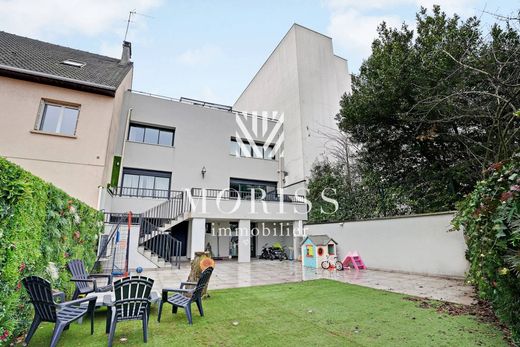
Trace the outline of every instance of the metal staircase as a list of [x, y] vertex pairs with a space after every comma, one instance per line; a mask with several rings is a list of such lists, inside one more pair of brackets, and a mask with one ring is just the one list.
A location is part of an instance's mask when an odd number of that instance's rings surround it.
[[190, 205], [188, 201], [186, 192], [178, 191], [171, 191], [167, 200], [139, 215], [139, 233], [138, 252], [159, 267], [172, 266], [176, 266], [180, 269], [180, 262], [182, 246], [182, 242], [173, 237], [169, 229], [173, 226], [183, 221], [185, 217], [185, 213], [189, 211]]

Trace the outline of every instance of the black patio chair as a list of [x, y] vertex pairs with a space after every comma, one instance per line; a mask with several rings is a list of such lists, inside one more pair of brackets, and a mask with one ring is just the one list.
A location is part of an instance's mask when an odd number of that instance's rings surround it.
[[[160, 303], [158, 315], [158, 322], [160, 322], [163, 306], [166, 302], [172, 305], [172, 312], [173, 314], [177, 313], [177, 309], [180, 307], [185, 310], [189, 324], [192, 324], [191, 304], [195, 302], [198, 308], [200, 315], [204, 316], [202, 304], [202, 294], [204, 289], [207, 285], [211, 276], [213, 268], [209, 267], [202, 272], [201, 276], [197, 282], [181, 282], [181, 285], [179, 289], [165, 288], [162, 291], [162, 299]], [[191, 289], [183, 288], [187, 286], [194, 286], [195, 288]], [[168, 292], [176, 292], [172, 296], [168, 296]]]
[[[71, 323], [81, 318], [88, 313], [90, 313], [91, 325], [91, 336], [94, 331], [94, 313], [96, 301], [95, 297], [86, 298], [55, 304], [50, 282], [42, 278], [35, 276], [30, 276], [23, 279], [22, 282], [28, 293], [35, 310], [35, 315], [28, 333], [25, 339], [25, 343], [28, 344], [41, 322], [50, 322], [55, 324], [50, 346], [55, 347], [64, 329]], [[83, 304], [88, 302], [88, 305]]]
[[108, 339], [108, 346], [111, 347], [115, 333], [117, 323], [122, 321], [135, 320], [142, 320], [143, 338], [144, 342], [147, 343], [148, 329], [148, 325], [150, 309], [150, 293], [155, 280], [142, 276], [130, 276], [114, 282], [114, 287], [115, 301], [112, 307], [112, 311], [110, 327], [110, 331]]
[[[71, 281], [75, 282], [76, 288], [72, 298], [73, 300], [78, 298], [80, 294], [81, 295], [85, 295], [89, 293], [96, 292], [107, 292], [112, 290], [112, 275], [108, 274], [88, 274], [85, 268], [83, 261], [78, 259], [72, 260], [68, 263], [68, 268], [72, 275]], [[96, 278], [107, 278], [107, 285], [98, 287]]]

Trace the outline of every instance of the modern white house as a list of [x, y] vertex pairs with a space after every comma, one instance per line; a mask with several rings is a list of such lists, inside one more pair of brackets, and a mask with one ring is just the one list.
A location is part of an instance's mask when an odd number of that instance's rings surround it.
[[327, 156], [325, 133], [336, 130], [335, 116], [338, 112], [341, 95], [350, 91], [350, 79], [346, 60], [334, 55], [331, 38], [301, 26], [294, 24], [232, 107], [185, 98], [175, 99], [131, 90], [125, 91], [114, 150], [112, 185], [100, 192], [100, 208], [107, 213], [107, 236], [120, 215], [131, 211], [136, 216], [130, 229], [129, 268], [170, 266], [174, 258], [192, 258], [195, 252], [210, 249], [215, 257], [236, 257], [239, 262], [248, 262], [259, 255], [263, 245], [278, 242], [292, 249], [296, 258], [299, 253], [304, 221], [308, 218], [304, 190], [313, 162]]
[[[104, 212], [106, 216], [106, 234], [101, 237], [100, 254], [109, 254], [106, 247], [119, 229], [118, 239], [128, 251], [129, 267], [156, 268], [193, 257], [194, 253], [210, 249], [216, 258], [237, 258], [239, 262], [247, 262], [260, 254], [263, 245], [278, 242], [292, 249], [293, 256], [297, 257], [307, 211], [305, 188], [313, 162], [328, 156], [326, 133], [335, 131], [340, 98], [351, 89], [347, 61], [334, 54], [331, 38], [294, 23], [233, 105], [228, 106], [185, 98], [175, 99], [132, 90], [133, 67], [130, 43], [125, 41], [121, 58], [112, 58], [6, 33], [0, 32], [0, 97], [4, 107], [0, 114], [0, 154]], [[130, 210], [133, 214], [129, 231], [121, 216], [127, 216]]]

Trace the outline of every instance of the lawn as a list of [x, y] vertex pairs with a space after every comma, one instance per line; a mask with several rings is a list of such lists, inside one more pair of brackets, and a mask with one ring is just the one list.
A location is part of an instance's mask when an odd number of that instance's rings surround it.
[[[188, 326], [184, 312], [172, 315], [169, 305], [164, 312], [161, 323], [157, 323], [157, 307], [153, 308], [150, 321], [148, 346], [197, 345], [202, 346], [306, 346], [320, 345], [346, 346], [507, 346], [500, 331], [492, 325], [481, 323], [469, 315], [453, 316], [439, 313], [433, 308], [419, 308], [417, 302], [406, 300], [407, 296], [328, 280], [316, 280], [297, 283], [210, 291], [211, 297], [204, 301], [205, 317], [199, 317], [194, 304], [194, 325]], [[74, 324], [62, 335], [59, 346], [75, 347], [102, 346], [107, 344], [107, 336], [104, 332], [105, 312], [100, 310], [96, 317], [95, 333], [91, 337], [88, 319], [82, 325]], [[143, 346], [140, 322], [123, 322], [118, 325], [113, 346]], [[31, 341], [31, 346], [45, 346], [49, 344], [53, 326], [49, 323], [43, 323]]]

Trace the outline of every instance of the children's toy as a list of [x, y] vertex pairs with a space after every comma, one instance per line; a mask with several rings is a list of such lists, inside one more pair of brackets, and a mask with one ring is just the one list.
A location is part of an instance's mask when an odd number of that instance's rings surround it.
[[[305, 238], [301, 244], [301, 252], [303, 260], [303, 265], [307, 267], [314, 268], [320, 268], [322, 263], [326, 262], [330, 264], [330, 260], [336, 257], [337, 253], [336, 250], [337, 242], [335, 241], [327, 235], [312, 235]], [[335, 266], [335, 262], [332, 261], [333, 266]]]
[[343, 270], [343, 266], [342, 262], [339, 261], [336, 256], [328, 256], [325, 260], [321, 262], [321, 266], [323, 269], [327, 269], [333, 271], [334, 269], [339, 271]]
[[344, 259], [342, 263], [344, 268], [349, 268], [349, 270], [351, 266], [350, 264], [357, 270], [365, 270], [366, 268], [365, 264], [364, 263], [358, 253], [359, 252], [353, 251], [355, 252], [349, 252]]

